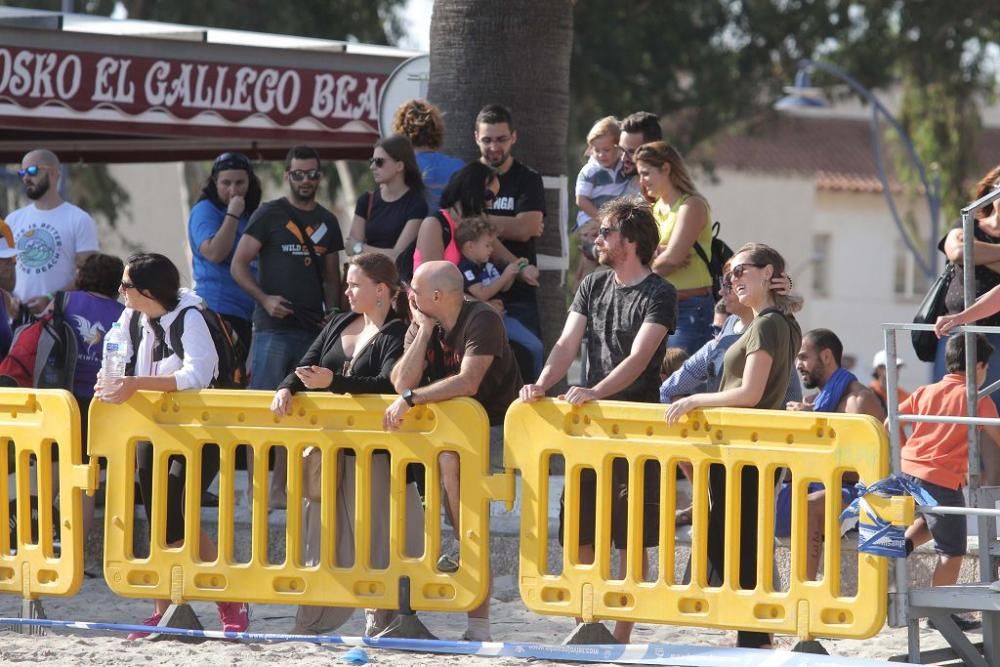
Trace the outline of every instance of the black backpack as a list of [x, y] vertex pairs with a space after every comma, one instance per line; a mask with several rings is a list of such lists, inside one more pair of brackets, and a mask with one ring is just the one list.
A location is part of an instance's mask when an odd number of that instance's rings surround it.
[[710, 259], [697, 241], [693, 247], [702, 261], [706, 264], [712, 280], [712, 297], [717, 301], [722, 297], [722, 291], [723, 267], [735, 254], [729, 245], [719, 237], [720, 229], [720, 223], [715, 221], [712, 225], [711, 255]]
[[[171, 351], [181, 358], [184, 354], [182, 337], [186, 312], [192, 309], [198, 310], [202, 314], [210, 332], [218, 355], [218, 374], [209, 387], [224, 389], [244, 389], [247, 385], [246, 363], [248, 355], [247, 346], [224, 318], [214, 311], [203, 306], [188, 306], [180, 310], [167, 331], [167, 343]], [[129, 324], [129, 335], [134, 351], [141, 340], [140, 315], [139, 311], [133, 311]], [[126, 367], [126, 375], [134, 375], [135, 355]]]

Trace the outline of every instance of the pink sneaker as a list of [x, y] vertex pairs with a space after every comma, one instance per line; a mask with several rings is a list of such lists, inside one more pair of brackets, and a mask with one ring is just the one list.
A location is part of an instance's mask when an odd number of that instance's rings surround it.
[[249, 607], [246, 603], [226, 602], [219, 602], [217, 605], [219, 617], [222, 624], [223, 631], [240, 632], [245, 632], [249, 626]]
[[[142, 625], [156, 627], [162, 619], [162, 613], [156, 612], [150, 617], [142, 621]], [[150, 632], [134, 631], [128, 634], [126, 640], [135, 640], [142, 639], [149, 636]]]

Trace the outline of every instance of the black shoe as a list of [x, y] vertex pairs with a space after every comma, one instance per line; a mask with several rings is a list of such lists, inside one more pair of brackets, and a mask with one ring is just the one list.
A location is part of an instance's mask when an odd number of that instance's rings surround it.
[[[955, 614], [951, 614], [951, 619], [962, 632], [967, 632], [979, 629], [983, 626], [981, 620], [975, 619], [969, 620]], [[926, 624], [929, 629], [937, 629], [932, 619], [928, 618]]]

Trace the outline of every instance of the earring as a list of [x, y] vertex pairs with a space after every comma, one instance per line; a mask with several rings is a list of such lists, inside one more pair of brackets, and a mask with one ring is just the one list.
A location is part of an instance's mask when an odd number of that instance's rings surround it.
[[383, 303], [381, 299], [378, 299], [376, 302], [376, 306], [380, 308], [382, 307]]

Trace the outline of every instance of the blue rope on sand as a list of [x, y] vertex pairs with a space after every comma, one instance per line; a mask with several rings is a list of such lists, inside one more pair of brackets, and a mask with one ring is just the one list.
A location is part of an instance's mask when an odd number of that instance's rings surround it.
[[565, 661], [652, 665], [673, 665], [679, 667], [752, 667], [756, 665], [799, 667], [886, 667], [883, 661], [767, 650], [666, 644], [594, 645], [551, 645], [514, 642], [476, 642], [385, 638], [381, 639], [333, 635], [307, 635], [201, 630], [128, 624], [0, 617], [0, 625], [13, 625], [93, 631], [132, 632], [149, 632], [180, 637], [235, 640], [254, 642], [276, 642], [299, 641], [309, 643], [367, 647], [391, 650], [490, 657], [513, 657]]

